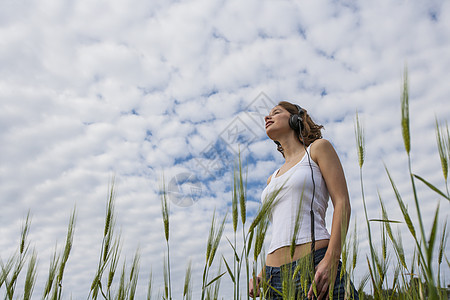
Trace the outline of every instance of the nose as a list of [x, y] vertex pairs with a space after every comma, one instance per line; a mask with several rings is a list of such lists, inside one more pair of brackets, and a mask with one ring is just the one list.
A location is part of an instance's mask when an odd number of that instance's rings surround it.
[[268, 115], [264, 117], [264, 121], [267, 122], [271, 117], [272, 116]]

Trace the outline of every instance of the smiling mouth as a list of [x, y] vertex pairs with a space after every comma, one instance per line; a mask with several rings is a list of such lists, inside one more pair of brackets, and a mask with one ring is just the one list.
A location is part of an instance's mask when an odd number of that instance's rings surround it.
[[272, 124], [274, 123], [272, 122], [268, 122], [267, 124], [266, 122], [265, 128], [266, 128]]

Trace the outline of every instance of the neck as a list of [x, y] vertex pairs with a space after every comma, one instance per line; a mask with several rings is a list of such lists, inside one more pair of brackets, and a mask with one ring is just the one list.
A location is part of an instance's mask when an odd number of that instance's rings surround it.
[[279, 141], [283, 149], [283, 151], [284, 157], [286, 162], [289, 162], [293, 160], [298, 159], [298, 155], [304, 151], [304, 146], [300, 141], [299, 139], [294, 136], [295, 137], [291, 137], [284, 139], [280, 139]]

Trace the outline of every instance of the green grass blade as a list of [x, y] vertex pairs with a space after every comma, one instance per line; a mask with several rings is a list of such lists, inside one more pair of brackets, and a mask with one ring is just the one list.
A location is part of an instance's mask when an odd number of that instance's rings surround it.
[[224, 272], [214, 278], [205, 285], [205, 289], [207, 287], [216, 281], [220, 279], [223, 275], [227, 273], [228, 272]]
[[399, 276], [401, 269], [401, 265], [397, 264], [394, 270], [394, 280], [392, 284], [392, 290], [395, 290], [397, 286], [398, 283], [399, 285]]
[[3, 284], [8, 285], [7, 279], [13, 267], [14, 262], [15, 260], [15, 256], [13, 256], [7, 261], [6, 266], [0, 258], [0, 262], [1, 269], [0, 280], [0, 288]]
[[443, 230], [440, 241], [438, 256], [438, 263], [439, 265], [442, 263], [443, 251], [444, 250], [446, 246], [446, 242], [447, 240], [448, 234], [446, 230], [447, 226], [447, 219], [444, 225]]
[[224, 256], [222, 256], [223, 260], [225, 263], [226, 269], [227, 267], [227, 272], [228, 272], [233, 283], [235, 283], [235, 276], [234, 276], [232, 271], [231, 270], [231, 269], [228, 264]]
[[388, 170], [386, 166], [385, 165], [385, 169], [389, 178], [390, 182], [395, 194], [396, 198], [401, 210], [403, 216], [410, 232], [416, 241], [417, 243], [416, 232], [410, 216], [405, 205], [399, 192]]
[[427, 253], [427, 260], [429, 265], [431, 265], [431, 260], [435, 242], [436, 240], [436, 236], [438, 220], [439, 210], [440, 205], [438, 204], [436, 209], [432, 227], [429, 238], [428, 242]]
[[219, 264], [218, 273], [217, 273], [220, 277], [216, 280], [215, 281], [213, 293], [213, 299], [218, 299], [219, 295], [220, 283], [221, 279], [219, 278], [225, 274], [220, 275], [222, 271], [222, 265], [220, 260]]
[[371, 219], [368, 221], [373, 222], [389, 223], [403, 223], [400, 221], [393, 220], [383, 219]]
[[418, 175], [413, 174], [413, 176], [421, 181], [425, 184], [431, 189], [437, 193], [441, 196], [450, 201], [450, 198], [437, 188], [433, 185], [427, 181], [423, 178]]
[[382, 226], [382, 250], [383, 260], [386, 261], [387, 257], [387, 245], [386, 230], [385, 226]]
[[447, 263], [447, 265], [450, 269], [450, 262], [445, 254], [444, 255], [445, 259]]
[[234, 254], [234, 256], [237, 262], [241, 261], [240, 260], [238, 253], [237, 254], [236, 249], [235, 247], [228, 238], [227, 236], [226, 238], [233, 250]]
[[371, 282], [372, 280], [372, 287], [373, 285], [375, 299], [381, 299], [380, 294], [374, 273], [372, 269], [372, 267], [369, 261], [369, 259], [366, 255], [366, 259], [369, 271]]
[[400, 231], [398, 231], [397, 234], [397, 238], [395, 239], [393, 239], [394, 250], [395, 250], [398, 256], [398, 258], [404, 269], [408, 270], [408, 268], [406, 262], [405, 254], [401, 237]]
[[191, 283], [192, 265], [192, 261], [190, 260], [187, 267], [185, 275], [185, 279], [183, 293], [183, 298], [184, 298], [190, 293]]
[[370, 273], [366, 273], [361, 279], [359, 284], [357, 290], [360, 295], [362, 294], [362, 292], [367, 284], [368, 281], [370, 277]]

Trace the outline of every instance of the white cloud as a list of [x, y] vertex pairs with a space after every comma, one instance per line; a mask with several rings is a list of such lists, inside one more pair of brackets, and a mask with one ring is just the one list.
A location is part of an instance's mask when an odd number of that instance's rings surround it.
[[[30, 239], [39, 256], [39, 277], [35, 293], [41, 294], [50, 258], [57, 244], [62, 247], [69, 215], [73, 207], [78, 207], [74, 248], [65, 273], [64, 293], [77, 298], [86, 296], [94, 274], [100, 249], [108, 182], [115, 173], [118, 190], [116, 207], [118, 230], [122, 230], [124, 245], [123, 254], [129, 261], [139, 245], [142, 257], [139, 296], [143, 297], [150, 267], [153, 271], [155, 285], [162, 285], [162, 260], [165, 249], [158, 195], [162, 173], [167, 183], [178, 173], [189, 172], [201, 179], [201, 195], [192, 206], [184, 208], [171, 204], [171, 242], [174, 282], [182, 282], [188, 257], [193, 259], [195, 278], [200, 278], [206, 240], [214, 207], [222, 215], [230, 204], [231, 161], [220, 162], [218, 173], [203, 169], [196, 159], [203, 158], [208, 146], [227, 136], [237, 119], [252, 130], [253, 139], [242, 158], [252, 159], [248, 169], [250, 199], [257, 201], [268, 176], [284, 162], [272, 141], [265, 138], [261, 115], [249, 115], [246, 107], [265, 93], [273, 103], [289, 98], [306, 108], [318, 122], [325, 126], [324, 136], [334, 144], [344, 166], [360, 237], [360, 274], [365, 271], [364, 253], [367, 249], [360, 191], [353, 125], [356, 108], [363, 120], [366, 134], [365, 191], [370, 218], [379, 218], [378, 190], [393, 218], [402, 219], [382, 163], [388, 167], [417, 224], [400, 126], [400, 95], [404, 62], [409, 69], [413, 171], [445, 190], [435, 143], [435, 115], [443, 122], [450, 113], [448, 102], [449, 28], [450, 3], [443, 1], [416, 2], [384, 1], [361, 3], [350, 1], [310, 1], [294, 4], [288, 1], [173, 1], [117, 1], [38, 2], [7, 1], [0, 13], [0, 157], [0, 255], [3, 261], [12, 254], [18, 242], [20, 224], [29, 209], [33, 216]], [[426, 229], [430, 228], [438, 197], [417, 181]], [[400, 223], [405, 249], [411, 249], [413, 244], [404, 225]], [[231, 250], [225, 239], [221, 246], [224, 255], [231, 258]], [[441, 220], [445, 220], [448, 203], [441, 201]], [[250, 212], [256, 211], [258, 203], [252, 201], [247, 205]], [[198, 298], [200, 282], [196, 279], [194, 298]], [[226, 234], [231, 235], [231, 225], [227, 223]], [[229, 279], [223, 279], [223, 286], [229, 286]], [[378, 226], [372, 228], [379, 239]], [[173, 286], [179, 295], [181, 287]]]

